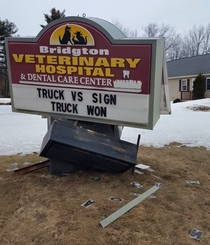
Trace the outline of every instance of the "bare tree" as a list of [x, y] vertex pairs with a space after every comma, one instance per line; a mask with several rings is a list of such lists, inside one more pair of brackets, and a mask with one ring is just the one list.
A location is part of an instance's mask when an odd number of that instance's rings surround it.
[[150, 37], [156, 37], [160, 35], [158, 35], [159, 33], [159, 28], [157, 23], [149, 23], [148, 25], [142, 28], [144, 32], [143, 36]]
[[205, 37], [205, 27], [202, 25], [198, 26], [198, 27], [194, 25], [192, 29], [188, 31], [186, 38], [187, 41], [190, 48], [190, 56], [194, 56], [198, 55], [202, 53], [202, 45], [204, 41]]
[[183, 41], [181, 36], [179, 35], [181, 34], [177, 34], [174, 38], [173, 36], [173, 40], [171, 40], [171, 43], [170, 47], [167, 51], [167, 60], [172, 60], [180, 58], [182, 48], [183, 44]]
[[193, 28], [183, 35], [182, 41], [182, 45], [180, 47], [180, 56], [179, 58], [195, 56], [199, 55], [204, 54], [210, 53], [210, 23], [205, 27], [204, 25], [196, 26], [194, 24]]
[[121, 24], [119, 20], [116, 19], [111, 22], [127, 37], [137, 37], [138, 35], [137, 30], [131, 30], [130, 28], [123, 26], [122, 22]]
[[166, 55], [168, 60], [177, 59], [181, 58], [194, 56], [202, 54], [210, 53], [210, 23], [205, 27], [204, 25], [196, 26], [194, 24], [193, 28], [183, 35], [177, 34], [173, 28], [167, 25], [163, 24], [159, 26], [155, 23], [150, 23], [145, 27], [143, 28], [144, 32], [144, 36], [153, 37], [164, 37], [165, 39], [165, 43]]
[[[175, 30], [174, 28], [164, 24], [160, 25], [159, 25], [156, 23], [149, 23], [148, 25], [142, 28], [144, 32], [143, 35], [143, 36], [150, 37], [163, 37], [165, 40], [165, 47], [167, 60], [170, 57], [177, 57], [178, 55], [178, 41], [180, 41], [180, 35], [176, 34]], [[176, 50], [173, 50], [174, 49]]]
[[[159, 25], [156, 23], [149, 23], [147, 26], [143, 27], [143, 34], [140, 36], [149, 37], [163, 37], [165, 40], [166, 60], [170, 60], [188, 57], [204, 54], [210, 53], [210, 23], [205, 26], [203, 25], [198, 26], [194, 25], [192, 29], [182, 35], [177, 33], [174, 28], [164, 24]], [[138, 37], [137, 30], [132, 30], [129, 28], [122, 25], [118, 20], [114, 20], [112, 23], [125, 34], [126, 37]]]
[[203, 54], [210, 53], [210, 23], [208, 24], [207, 25], [205, 29], [205, 36], [203, 42]]

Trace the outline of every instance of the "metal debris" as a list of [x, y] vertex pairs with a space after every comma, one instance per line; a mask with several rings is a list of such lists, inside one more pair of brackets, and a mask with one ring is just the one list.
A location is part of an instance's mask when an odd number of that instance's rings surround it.
[[20, 169], [17, 168], [15, 171], [16, 174], [22, 174], [38, 170], [39, 169], [44, 168], [48, 166], [49, 166], [50, 162], [51, 161], [48, 160], [41, 162], [28, 166], [24, 167]]
[[162, 188], [162, 183], [155, 183], [155, 186], [159, 188], [159, 189]]
[[149, 196], [153, 194], [155, 192], [161, 187], [158, 187], [163, 185], [159, 183], [155, 183], [157, 184], [142, 194], [135, 198], [135, 199], [128, 203], [124, 206], [106, 218], [100, 222], [101, 226], [104, 228], [110, 224], [112, 222], [118, 218], [131, 209], [145, 199]]

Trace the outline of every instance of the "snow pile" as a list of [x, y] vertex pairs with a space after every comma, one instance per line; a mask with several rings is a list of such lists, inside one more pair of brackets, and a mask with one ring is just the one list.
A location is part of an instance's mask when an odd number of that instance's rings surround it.
[[[188, 146], [203, 146], [210, 149], [210, 111], [206, 110], [194, 110], [191, 108], [210, 107], [210, 99], [202, 99], [204, 100], [199, 100], [172, 104], [172, 115], [161, 115], [159, 120], [153, 130], [148, 130], [124, 127], [121, 139], [129, 142], [136, 143], [138, 135], [139, 133], [141, 136], [140, 145], [159, 147], [161, 147], [172, 142], [179, 142]], [[41, 116], [11, 112], [11, 105], [1, 105], [0, 108], [0, 155], [9, 155], [18, 153], [27, 154], [33, 152], [39, 152], [43, 138], [47, 131], [47, 120], [42, 118]], [[11, 99], [0, 99], [0, 102], [9, 102]]]

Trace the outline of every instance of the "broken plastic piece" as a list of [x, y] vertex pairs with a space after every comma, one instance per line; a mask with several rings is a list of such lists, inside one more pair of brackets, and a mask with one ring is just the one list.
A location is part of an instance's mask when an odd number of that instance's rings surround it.
[[147, 169], [151, 167], [143, 164], [139, 164], [134, 167], [142, 169]]
[[185, 181], [189, 184], [200, 184], [200, 182], [196, 180], [187, 180]]
[[135, 173], [140, 174], [140, 175], [144, 174], [144, 173], [140, 171], [135, 169], [134, 172]]
[[100, 181], [102, 179], [99, 177], [91, 177], [91, 179], [96, 181]]
[[157, 197], [153, 195], [151, 195], [147, 197], [149, 198], [147, 199], [153, 199]]
[[90, 200], [88, 200], [82, 204], [80, 205], [86, 208], [90, 207], [91, 205], [95, 203], [95, 201], [93, 200], [88, 199]]
[[7, 169], [7, 172], [11, 172], [17, 170], [18, 170], [20, 169], [16, 167], [12, 169]]
[[136, 196], [142, 195], [138, 193], [131, 193], [131, 195]]
[[14, 166], [18, 166], [20, 164], [16, 163], [13, 163], [10, 165]]
[[111, 196], [109, 199], [112, 201], [121, 202], [124, 200], [121, 198], [119, 198]]
[[155, 175], [152, 176], [158, 179], [162, 179], [162, 178]]
[[135, 186], [137, 188], [142, 188], [143, 186], [137, 182], [131, 182], [131, 185]]
[[203, 231], [198, 230], [194, 228], [193, 228], [189, 236], [194, 239], [198, 241], [200, 241], [201, 237], [202, 237]]
[[156, 170], [154, 170], [149, 167], [150, 168], [145, 169], [148, 171], [153, 172]]
[[27, 162], [23, 163], [23, 165], [27, 165], [32, 164], [30, 162]]
[[49, 175], [41, 175], [41, 177], [46, 178], [50, 178], [52, 176], [48, 174]]

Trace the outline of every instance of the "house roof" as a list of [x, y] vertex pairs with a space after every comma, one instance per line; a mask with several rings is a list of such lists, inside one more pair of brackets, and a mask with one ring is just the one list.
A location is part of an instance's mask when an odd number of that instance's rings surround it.
[[171, 77], [173, 77], [192, 76], [193, 75], [197, 76], [199, 73], [204, 74], [210, 74], [210, 54], [203, 54], [205, 55], [201, 55], [185, 58], [183, 58], [175, 60], [169, 61], [167, 63], [168, 75], [169, 79]]

